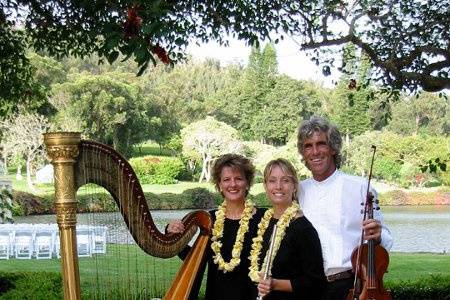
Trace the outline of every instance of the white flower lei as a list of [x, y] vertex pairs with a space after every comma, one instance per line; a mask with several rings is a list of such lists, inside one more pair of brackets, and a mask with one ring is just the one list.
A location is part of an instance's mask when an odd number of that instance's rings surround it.
[[[267, 255], [265, 256], [263, 264], [259, 270], [258, 266], [258, 262], [261, 250], [262, 249], [263, 237], [266, 230], [274, 213], [273, 207], [266, 211], [258, 226], [257, 236], [253, 239], [252, 248], [250, 254], [250, 259], [249, 276], [253, 282], [259, 282], [259, 274], [260, 270], [264, 270], [268, 259]], [[300, 210], [299, 205], [295, 200], [290, 207], [286, 209], [282, 216], [277, 222], [277, 230], [274, 243], [273, 251], [270, 263], [270, 266], [272, 266], [273, 261], [280, 246], [281, 242], [284, 237], [286, 229], [289, 225], [291, 221], [296, 215]]]
[[243, 246], [244, 238], [245, 234], [248, 230], [249, 226], [249, 221], [252, 216], [254, 205], [250, 200], [246, 200], [244, 209], [242, 215], [241, 219], [239, 221], [239, 227], [234, 245], [232, 251], [232, 257], [229, 263], [225, 262], [221, 254], [221, 250], [222, 244], [220, 241], [223, 235], [224, 224], [226, 208], [226, 200], [221, 204], [215, 214], [216, 218], [212, 231], [212, 239], [211, 247], [214, 253], [213, 259], [214, 263], [218, 265], [218, 269], [224, 271], [224, 273], [231, 271], [240, 264], [240, 256]]

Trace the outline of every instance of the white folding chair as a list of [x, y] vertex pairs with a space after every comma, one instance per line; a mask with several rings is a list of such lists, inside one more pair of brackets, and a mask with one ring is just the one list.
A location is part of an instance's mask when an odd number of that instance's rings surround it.
[[56, 233], [54, 245], [54, 252], [57, 258], [61, 258], [60, 253], [60, 241], [59, 232], [57, 231]]
[[14, 230], [8, 227], [4, 226], [3, 226], [1, 227], [0, 228], [0, 259], [9, 259], [13, 252], [13, 248]]
[[105, 226], [95, 226], [93, 227], [92, 228], [92, 237], [91, 239], [92, 243], [91, 247], [93, 255], [94, 254], [105, 254], [106, 252], [106, 239], [107, 227]]
[[91, 238], [91, 234], [92, 230], [87, 226], [83, 225], [79, 225], [76, 230], [77, 244], [78, 256], [81, 257], [91, 257], [92, 255], [92, 251], [91, 244], [92, 246]]
[[19, 226], [15, 229], [14, 244], [14, 251], [16, 259], [31, 259], [34, 249], [34, 229], [32, 225], [23, 227]]
[[52, 259], [53, 253], [55, 247], [54, 242], [55, 244], [55, 237], [56, 233], [50, 225], [40, 225], [36, 227], [35, 233], [34, 246], [35, 255], [36, 259]]
[[58, 258], [60, 258], [60, 244], [59, 229], [58, 225], [55, 223], [51, 223], [53, 224], [49, 224], [49, 225], [51, 229], [54, 233], [53, 252], [54, 255]]

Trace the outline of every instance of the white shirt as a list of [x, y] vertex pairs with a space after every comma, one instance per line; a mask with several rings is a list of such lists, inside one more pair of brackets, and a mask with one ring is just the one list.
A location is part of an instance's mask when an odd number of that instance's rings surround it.
[[[299, 195], [299, 202], [304, 214], [313, 225], [317, 231], [321, 242], [325, 275], [327, 276], [348, 270], [352, 268], [351, 259], [351, 254], [355, 247], [359, 246], [361, 236], [363, 215], [361, 212], [365, 206], [360, 204], [365, 201], [367, 189], [367, 182], [363, 178], [346, 174], [337, 169], [332, 175], [323, 181], [317, 181], [312, 178], [300, 182]], [[383, 223], [381, 214], [379, 210], [374, 210], [374, 218], [380, 221], [382, 225], [381, 242], [382, 245], [387, 251], [392, 247], [393, 241], [390, 231]], [[375, 197], [377, 192], [371, 190]]]

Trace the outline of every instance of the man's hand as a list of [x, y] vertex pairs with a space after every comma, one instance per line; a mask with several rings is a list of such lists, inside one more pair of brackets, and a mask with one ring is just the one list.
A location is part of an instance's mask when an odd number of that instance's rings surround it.
[[381, 233], [382, 229], [381, 225], [379, 221], [374, 219], [369, 219], [364, 221], [363, 220], [364, 239], [367, 240], [375, 240], [375, 242], [380, 243], [381, 241]]

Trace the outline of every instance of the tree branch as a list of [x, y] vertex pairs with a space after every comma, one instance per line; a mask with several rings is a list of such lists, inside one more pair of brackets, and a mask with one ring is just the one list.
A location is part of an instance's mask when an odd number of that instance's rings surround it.
[[394, 59], [381, 60], [374, 49], [373, 49], [359, 38], [351, 34], [335, 39], [329, 40], [327, 39], [320, 42], [311, 42], [300, 45], [302, 50], [310, 50], [319, 48], [346, 44], [346, 43], [350, 42], [361, 48], [371, 59], [374, 65], [380, 68], [393, 77], [387, 76], [386, 80], [400, 86], [404, 85], [409, 82], [415, 82], [421, 86], [426, 91], [431, 92], [435, 92], [446, 88], [450, 88], [450, 78], [441, 77], [430, 75], [433, 71], [441, 70], [450, 65], [450, 61], [448, 59], [438, 62], [430, 64], [420, 72], [414, 72], [402, 70], [412, 64], [413, 61], [425, 52], [443, 55], [446, 57], [450, 56], [448, 51], [434, 47], [430, 47], [426, 46], [420, 47], [405, 57]]

